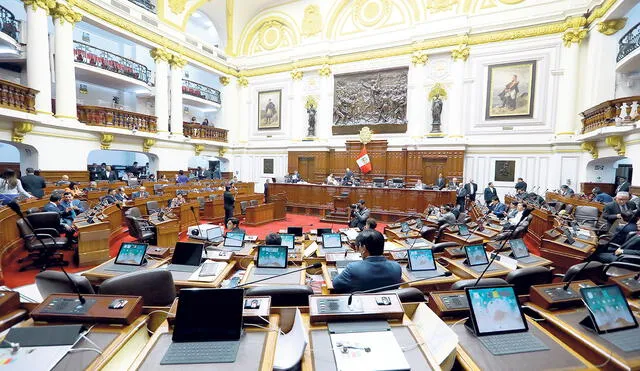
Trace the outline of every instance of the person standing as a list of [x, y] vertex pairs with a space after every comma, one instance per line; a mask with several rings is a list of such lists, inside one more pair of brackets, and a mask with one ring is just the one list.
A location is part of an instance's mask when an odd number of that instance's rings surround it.
[[526, 192], [527, 188], [527, 184], [528, 183], [524, 182], [523, 178], [519, 177], [517, 182], [515, 186], [516, 191], [520, 190], [521, 189]]
[[624, 177], [619, 177], [619, 184], [615, 191], [616, 195], [618, 192], [629, 192], [630, 186], [629, 182], [626, 181], [628, 180]]
[[470, 201], [475, 201], [476, 197], [477, 190], [478, 188], [476, 183], [474, 183], [473, 179], [469, 179], [469, 183], [465, 184], [465, 189], [467, 193], [467, 195]]
[[446, 185], [446, 179], [444, 178], [442, 173], [439, 173], [438, 177], [436, 181], [436, 185], [441, 191]]
[[225, 218], [225, 225], [227, 224], [229, 220], [233, 217], [234, 210], [235, 198], [231, 191], [231, 186], [227, 185], [226, 187], [225, 185], [225, 191], [223, 195], [224, 202]]
[[487, 205], [491, 204], [494, 198], [498, 198], [497, 191], [494, 186], [492, 182], [489, 182], [487, 188], [484, 189], [484, 200]]
[[34, 197], [23, 189], [21, 181], [18, 179], [15, 171], [7, 168], [0, 179], [0, 202], [8, 203], [19, 195], [24, 196], [28, 198]]
[[44, 196], [44, 190], [46, 186], [45, 180], [40, 176], [34, 175], [34, 168], [27, 168], [26, 171], [27, 175], [21, 178], [22, 185], [25, 191], [33, 195], [34, 197], [41, 198]]

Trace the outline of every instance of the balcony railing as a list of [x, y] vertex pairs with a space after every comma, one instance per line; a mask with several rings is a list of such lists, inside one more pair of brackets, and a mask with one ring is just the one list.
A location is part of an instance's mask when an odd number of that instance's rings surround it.
[[182, 88], [183, 94], [185, 94], [193, 96], [213, 102], [220, 104], [221, 103], [220, 92], [214, 88], [200, 84], [190, 80], [183, 79], [183, 83]]
[[147, 0], [129, 0], [129, 2], [133, 3], [153, 13], [156, 13], [156, 5], [154, 4], [155, 0], [154, 2]]
[[0, 7], [0, 31], [8, 35], [15, 40], [18, 41], [19, 32], [20, 26], [20, 21], [16, 20], [14, 15], [7, 9], [1, 6]]
[[27, 112], [35, 112], [35, 97], [38, 91], [18, 84], [3, 80], [0, 80], [0, 107]]
[[631, 29], [620, 39], [619, 44], [619, 48], [617, 58], [617, 63], [635, 50], [640, 46], [640, 22]]
[[121, 110], [113, 108], [94, 106], [86, 106], [78, 105], [77, 110], [78, 120], [86, 125], [119, 128], [131, 130], [136, 130], [153, 133], [157, 133], [157, 118], [154, 116]]
[[112, 72], [136, 79], [143, 82], [150, 84], [151, 71], [145, 66], [132, 60], [101, 49], [78, 41], [74, 41], [74, 57], [76, 62], [94, 66]]
[[637, 121], [640, 117], [638, 114], [638, 105], [640, 102], [640, 96], [633, 96], [631, 97], [621, 98], [604, 102], [586, 110], [581, 112], [583, 125], [582, 132], [583, 134], [605, 127], [618, 126]]
[[193, 124], [185, 122], [183, 124], [183, 134], [191, 138], [196, 139], [208, 140], [222, 142], [227, 142], [227, 130], [208, 126], [204, 126], [199, 124]]

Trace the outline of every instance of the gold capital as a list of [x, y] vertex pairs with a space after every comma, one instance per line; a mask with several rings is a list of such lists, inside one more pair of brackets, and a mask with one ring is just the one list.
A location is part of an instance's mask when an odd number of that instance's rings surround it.
[[205, 145], [203, 144], [195, 144], [194, 147], [195, 154], [198, 156], [205, 148]]
[[328, 77], [330, 76], [332, 72], [329, 64], [325, 64], [319, 69], [318, 74], [323, 77]]
[[609, 36], [614, 34], [625, 27], [628, 18], [618, 18], [620, 19], [615, 19], [601, 22], [597, 24], [597, 30], [601, 33], [605, 35]]
[[248, 79], [244, 76], [240, 76], [237, 80], [237, 82], [238, 86], [242, 87], [246, 87], [250, 84], [249, 83]]
[[181, 57], [180, 55], [172, 54], [170, 59], [168, 62], [173, 68], [178, 69], [182, 68], [187, 64], [187, 60]]
[[50, 14], [51, 10], [53, 10], [56, 6], [56, 1], [54, 0], [22, 0], [25, 5], [25, 7], [31, 7], [34, 11], [38, 8], [41, 8], [45, 10], [47, 14]]
[[171, 59], [172, 55], [164, 48], [156, 48], [151, 50], [150, 51], [150, 55], [154, 60], [157, 64], [158, 61], [162, 61], [169, 62]]
[[54, 20], [57, 19], [59, 20], [60, 24], [62, 24], [66, 21], [72, 25], [82, 20], [82, 15], [72, 10], [70, 6], [66, 4], [62, 3], [56, 3], [56, 7], [51, 9], [51, 14]]
[[615, 136], [606, 137], [605, 139], [605, 143], [609, 146], [613, 148], [618, 154], [620, 156], [624, 156], [626, 151], [626, 145], [621, 135], [613, 135]]
[[596, 147], [596, 142], [592, 141], [588, 141], [590, 142], [584, 142], [581, 144], [581, 148], [585, 151], [590, 153], [593, 159], [597, 159], [599, 155], [598, 152], [597, 145]]
[[100, 141], [101, 145], [101, 149], [106, 150], [110, 148], [112, 143], [114, 139], [114, 135], [109, 133], [101, 133]]
[[566, 19], [564, 25], [567, 29], [565, 31], [563, 35], [563, 41], [565, 47], [571, 47], [574, 43], [578, 45], [585, 39], [588, 33], [588, 29], [584, 28], [587, 24], [587, 19], [581, 16], [579, 17], [570, 17]]
[[224, 86], [228, 86], [231, 81], [232, 80], [228, 77], [224, 76], [220, 76], [219, 79], [220, 83]]
[[24, 121], [15, 121], [14, 124], [12, 139], [12, 141], [18, 143], [22, 143], [25, 135], [33, 130], [33, 123]]
[[155, 145], [156, 141], [155, 139], [151, 138], [145, 138], [143, 142], [143, 152], [149, 152], [152, 146]]
[[303, 71], [302, 71], [295, 69], [289, 74], [291, 74], [291, 78], [294, 80], [301, 80], [303, 77]]
[[455, 61], [460, 60], [465, 61], [468, 59], [470, 52], [470, 48], [465, 44], [459, 44], [457, 48], [451, 51], [451, 55], [453, 60]]
[[418, 51], [413, 53], [411, 59], [411, 63], [415, 66], [421, 65], [425, 65], [429, 59], [427, 54], [426, 53], [421, 51]]
[[428, 96], [429, 100], [432, 100], [438, 97], [445, 99], [447, 98], [447, 93], [443, 86], [439, 83], [436, 83], [432, 88]]
[[220, 147], [218, 153], [220, 157], [224, 157], [225, 153], [226, 155], [227, 150], [228, 149], [224, 147]]

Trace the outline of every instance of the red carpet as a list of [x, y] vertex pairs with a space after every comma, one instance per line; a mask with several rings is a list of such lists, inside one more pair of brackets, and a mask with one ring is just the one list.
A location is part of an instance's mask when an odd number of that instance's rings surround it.
[[[321, 223], [318, 216], [312, 216], [291, 214], [287, 214], [287, 218], [281, 221], [269, 223], [261, 226], [253, 227], [245, 226], [241, 223], [240, 227], [246, 230], [247, 234], [252, 235], [257, 235], [259, 239], [263, 239], [268, 233], [277, 232], [290, 226], [302, 226], [305, 233], [311, 229], [324, 228], [331, 228], [335, 230], [347, 227], [343, 224]], [[31, 270], [19, 272], [20, 266], [27, 263], [19, 264], [15, 261], [2, 267], [6, 286], [13, 288], [34, 283], [35, 279], [35, 275], [40, 271], [37, 270]], [[65, 268], [68, 272], [81, 272], [92, 268], [91, 266], [77, 267], [72, 261], [72, 251], [64, 251], [65, 260], [70, 262], [69, 266]], [[135, 240], [127, 234], [123, 233], [121, 238], [117, 239], [110, 247], [110, 257], [115, 256], [122, 242]], [[386, 224], [379, 223], [377, 229], [382, 231]], [[181, 233], [180, 240], [187, 240], [186, 233]], [[22, 253], [17, 256], [23, 256], [27, 253]], [[51, 268], [55, 270], [59, 270], [59, 268]], [[206, 224], [206, 221], [201, 222]]]

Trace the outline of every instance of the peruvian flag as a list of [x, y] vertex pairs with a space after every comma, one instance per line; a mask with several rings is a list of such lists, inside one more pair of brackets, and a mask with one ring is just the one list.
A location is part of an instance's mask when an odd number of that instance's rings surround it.
[[363, 174], [366, 174], [372, 170], [372, 166], [369, 157], [367, 153], [366, 147], [367, 146], [363, 145], [362, 149], [357, 159], [356, 160], [358, 166]]

